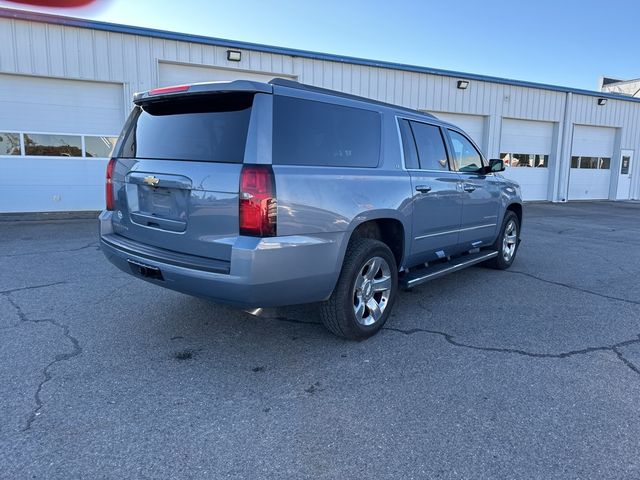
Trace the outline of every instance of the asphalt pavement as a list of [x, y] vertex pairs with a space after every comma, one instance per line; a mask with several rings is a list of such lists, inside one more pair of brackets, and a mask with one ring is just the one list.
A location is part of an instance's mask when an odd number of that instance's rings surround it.
[[362, 343], [334, 338], [320, 325], [316, 305], [271, 309], [260, 317], [157, 287], [120, 272], [104, 259], [97, 242], [96, 220], [0, 221], [0, 479], [311, 478], [604, 479], [640, 478], [640, 203], [526, 204], [522, 246], [509, 272], [475, 267], [400, 294], [389, 322], [380, 334]]

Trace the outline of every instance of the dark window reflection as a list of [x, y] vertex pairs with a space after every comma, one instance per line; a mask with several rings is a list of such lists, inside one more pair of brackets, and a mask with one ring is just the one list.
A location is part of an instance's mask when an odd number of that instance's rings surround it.
[[25, 150], [25, 155], [38, 156], [55, 156], [78, 157], [82, 157], [81, 140], [81, 136], [64, 135], [56, 134], [24, 134]]

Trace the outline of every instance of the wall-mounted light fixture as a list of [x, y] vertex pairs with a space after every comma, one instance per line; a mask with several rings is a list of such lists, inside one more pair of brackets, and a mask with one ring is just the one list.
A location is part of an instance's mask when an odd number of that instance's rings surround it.
[[457, 83], [457, 88], [460, 89], [467, 89], [467, 86], [468, 88], [470, 82], [466, 80], [458, 80]]
[[598, 105], [602, 106], [606, 105], [607, 101], [607, 99], [605, 98], [598, 98], [597, 102], [598, 104]]
[[237, 62], [241, 61], [241, 51], [233, 50], [227, 50], [227, 60], [229, 61], [233, 61]]

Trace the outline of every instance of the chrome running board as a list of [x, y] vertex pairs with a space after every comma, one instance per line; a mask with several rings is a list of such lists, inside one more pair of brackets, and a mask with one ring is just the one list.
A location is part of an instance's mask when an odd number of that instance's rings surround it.
[[399, 282], [401, 288], [408, 289], [412, 288], [421, 284], [485, 261], [497, 257], [500, 252], [492, 250], [493, 251], [483, 251], [462, 256], [451, 260], [445, 263], [440, 263], [435, 265], [410, 272], [400, 277]]

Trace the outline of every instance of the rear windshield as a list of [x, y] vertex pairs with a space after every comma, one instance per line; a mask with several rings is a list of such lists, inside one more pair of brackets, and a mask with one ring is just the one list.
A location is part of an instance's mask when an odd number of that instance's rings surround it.
[[135, 108], [133, 121], [124, 141], [120, 154], [121, 158], [147, 158], [232, 163], [242, 163], [246, 144], [253, 94], [239, 93], [227, 93], [205, 96], [196, 96], [149, 103]]
[[376, 167], [379, 162], [381, 119], [377, 112], [338, 105], [276, 95], [274, 101], [273, 163], [286, 165], [334, 166], [347, 167]]

